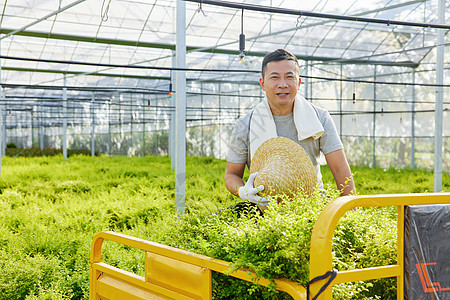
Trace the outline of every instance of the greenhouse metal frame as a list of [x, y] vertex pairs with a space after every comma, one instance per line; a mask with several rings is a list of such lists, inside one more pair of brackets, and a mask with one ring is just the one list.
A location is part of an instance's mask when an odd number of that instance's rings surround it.
[[[269, 51], [284, 47], [299, 57], [301, 82], [300, 92], [306, 99], [330, 112], [343, 142], [350, 163], [375, 167], [416, 168], [435, 169], [435, 191], [440, 190], [439, 174], [450, 171], [450, 80], [450, 34], [450, 2], [441, 0], [324, 1], [320, 0], [300, 4], [294, 0], [248, 0], [239, 2], [204, 0], [157, 0], [141, 1], [119, 0], [89, 1], [21, 1], [1, 0], [0, 38], [1, 96], [0, 103], [2, 155], [10, 142], [22, 148], [63, 148], [65, 158], [68, 149], [85, 149], [109, 155], [170, 155], [178, 178], [182, 178], [185, 154], [225, 158], [229, 136], [237, 118], [244, 115], [263, 98], [258, 82], [262, 57]], [[240, 33], [245, 35], [245, 45], [239, 42]], [[177, 197], [183, 197], [182, 183]]]

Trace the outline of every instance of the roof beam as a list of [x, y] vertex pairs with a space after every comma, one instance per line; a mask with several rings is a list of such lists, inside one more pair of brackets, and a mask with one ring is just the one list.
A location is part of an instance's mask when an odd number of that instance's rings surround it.
[[[378, 12], [385, 11], [402, 7], [419, 3], [427, 1], [428, 0], [414, 0], [410, 1], [377, 9], [362, 12], [350, 15], [356, 17]], [[277, 31], [246, 38], [246, 41], [255, 40], [280, 34], [298, 30], [300, 27], [295, 26], [297, 27], [289, 28]], [[232, 41], [234, 42], [229, 42], [217, 45], [210, 47], [204, 47], [195, 49], [187, 52], [198, 52], [210, 49], [217, 49], [218, 47], [222, 47], [232, 45], [237, 43], [237, 41]], [[336, 20], [324, 20], [319, 22], [309, 24], [301, 26], [301, 30], [303, 29], [326, 24], [336, 22]], [[306, 58], [302, 60], [307, 60]], [[313, 60], [315, 59], [310, 59]]]
[[[245, 40], [250, 40], [268, 37], [279, 34], [297, 30], [299, 29], [303, 29], [326, 24], [336, 22], [336, 20], [326, 20], [318, 22], [309, 24], [299, 27], [294, 27], [274, 32], [248, 38]], [[421, 2], [425, 2], [427, 0], [413, 0], [415, 1], [411, 1], [395, 5], [389, 6], [383, 8], [366, 11], [359, 13], [351, 15], [356, 17], [379, 12], [386, 11], [391, 9], [395, 9], [401, 7], [414, 4]]]
[[[32, 31], [21, 31], [15, 35], [30, 37], [41, 38], [72, 41], [92, 43], [118, 45], [138, 47], [174, 50], [176, 45], [159, 43], [139, 42], [131, 40], [125, 40], [102, 38], [96, 38], [92, 37], [60, 34]], [[366, 59], [362, 60], [356, 59], [349, 59], [344, 62], [351, 64], [364, 64], [390, 66], [411, 67], [416, 67], [419, 65], [414, 62], [403, 62], [381, 61], [369, 61]], [[238, 51], [234, 50], [215, 48], [204, 48], [187, 46], [187, 51], [196, 51], [210, 53], [232, 55], [236, 55]], [[334, 58], [317, 56], [301, 55], [296, 55], [298, 59], [309, 61], [335, 61], [340, 58]], [[263, 57], [268, 53], [264, 52], [248, 51], [245, 56]], [[0, 34], [6, 33], [6, 34], [12, 31], [11, 29], [0, 28]]]
[[245, 9], [254, 11], [275, 13], [320, 18], [357, 22], [381, 24], [392, 25], [398, 25], [416, 27], [450, 29], [450, 25], [433, 23], [414, 22], [410, 22], [394, 20], [370, 18], [365, 17], [341, 15], [324, 13], [320, 13], [290, 9], [273, 7], [243, 3], [238, 3], [225, 1], [211, 0], [185, 0], [183, 1], [220, 6], [237, 9]]
[[[45, 32], [33, 31], [27, 31], [23, 30], [23, 31], [16, 33], [16, 35], [20, 36], [40, 38], [46, 38], [50, 39], [70, 41], [92, 43], [103, 44], [107, 44], [127, 46], [142, 47], [150, 48], [169, 49], [174, 50], [176, 45], [157, 43], [139, 42], [131, 40], [127, 40], [113, 39], [83, 36], [76, 35], [62, 34], [58, 34]], [[2, 28], [0, 30], [0, 34], [8, 34], [14, 30]]]
[[[73, 71], [60, 70], [48, 69], [28, 68], [12, 67], [2, 67], [2, 70], [22, 72], [30, 72], [43, 73], [58, 74], [79, 75], [83, 75], [87, 72]], [[86, 75], [93, 76], [109, 77], [122, 78], [143, 79], [158, 80], [169, 80], [171, 77], [163, 76], [132, 75], [120, 74], [104, 73], [94, 72], [90, 72]]]
[[[87, 74], [84, 72], [70, 71], [47, 69], [26, 68], [14, 67], [2, 67], [2, 70], [10, 71], [25, 72], [31, 72], [53, 74], [80, 75], [98, 76], [102, 77], [123, 78], [139, 79], [150, 80], [160, 80], [169, 81], [173, 79], [169, 76], [159, 76], [137, 75], [117, 74], [107, 73], [91, 72]], [[253, 81], [219, 80], [209, 79], [187, 78], [186, 80], [189, 82], [199, 82], [199, 81], [211, 83], [232, 83], [257, 85], [260, 86], [257, 80]]]
[[5, 36], [1, 37], [0, 36], [0, 40], [1, 40], [25, 30], [26, 29], [47, 19], [76, 5], [80, 3], [86, 1], [84, 0], [79, 0], [70, 4], [51, 13], [27, 25], [26, 25], [19, 29], [14, 30], [6, 34]]

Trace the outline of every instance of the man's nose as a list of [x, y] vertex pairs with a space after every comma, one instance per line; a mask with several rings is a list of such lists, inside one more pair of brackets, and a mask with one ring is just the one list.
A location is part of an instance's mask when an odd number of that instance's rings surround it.
[[279, 87], [286, 87], [287, 85], [287, 81], [283, 78], [281, 78], [278, 84]]

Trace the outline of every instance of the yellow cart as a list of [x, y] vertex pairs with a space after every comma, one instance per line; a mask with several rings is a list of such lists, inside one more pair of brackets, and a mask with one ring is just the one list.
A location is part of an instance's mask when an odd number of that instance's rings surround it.
[[[100, 232], [95, 236], [92, 244], [90, 262], [90, 300], [105, 299], [131, 299], [211, 299], [212, 294], [211, 271], [226, 273], [229, 269], [231, 263], [160, 244], [113, 232]], [[315, 223], [311, 238], [310, 263], [310, 279], [318, 278], [332, 271], [332, 239], [337, 223], [344, 213], [356, 207], [374, 207], [397, 206], [398, 215], [397, 228], [397, 264], [353, 270], [336, 271], [335, 277], [316, 299], [332, 299], [332, 288], [335, 284], [391, 277], [397, 277], [397, 299], [403, 299], [404, 283], [404, 215], [405, 205], [442, 204], [450, 204], [450, 193], [436, 193], [434, 194], [406, 194], [341, 197], [332, 202], [323, 210]], [[145, 251], [145, 278], [101, 262], [101, 252], [102, 244], [105, 239]], [[287, 293], [295, 299], [307, 299], [307, 292], [305, 287], [286, 279], [274, 279], [278, 289]], [[227, 275], [252, 282], [256, 275], [250, 270], [241, 269]], [[311, 283], [309, 287], [311, 300], [330, 279], [325, 278]], [[269, 285], [269, 280], [259, 279], [257, 283], [264, 286]]]

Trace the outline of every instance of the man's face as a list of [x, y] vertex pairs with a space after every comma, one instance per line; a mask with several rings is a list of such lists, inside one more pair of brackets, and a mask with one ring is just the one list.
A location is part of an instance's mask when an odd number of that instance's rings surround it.
[[282, 60], [280, 61], [275, 61], [269, 62], [266, 66], [264, 77], [260, 79], [260, 84], [263, 90], [265, 91], [272, 113], [276, 115], [281, 112], [281, 115], [286, 114], [291, 112], [293, 107], [293, 102], [299, 88], [301, 80], [298, 73], [298, 68], [294, 61], [286, 60]]

